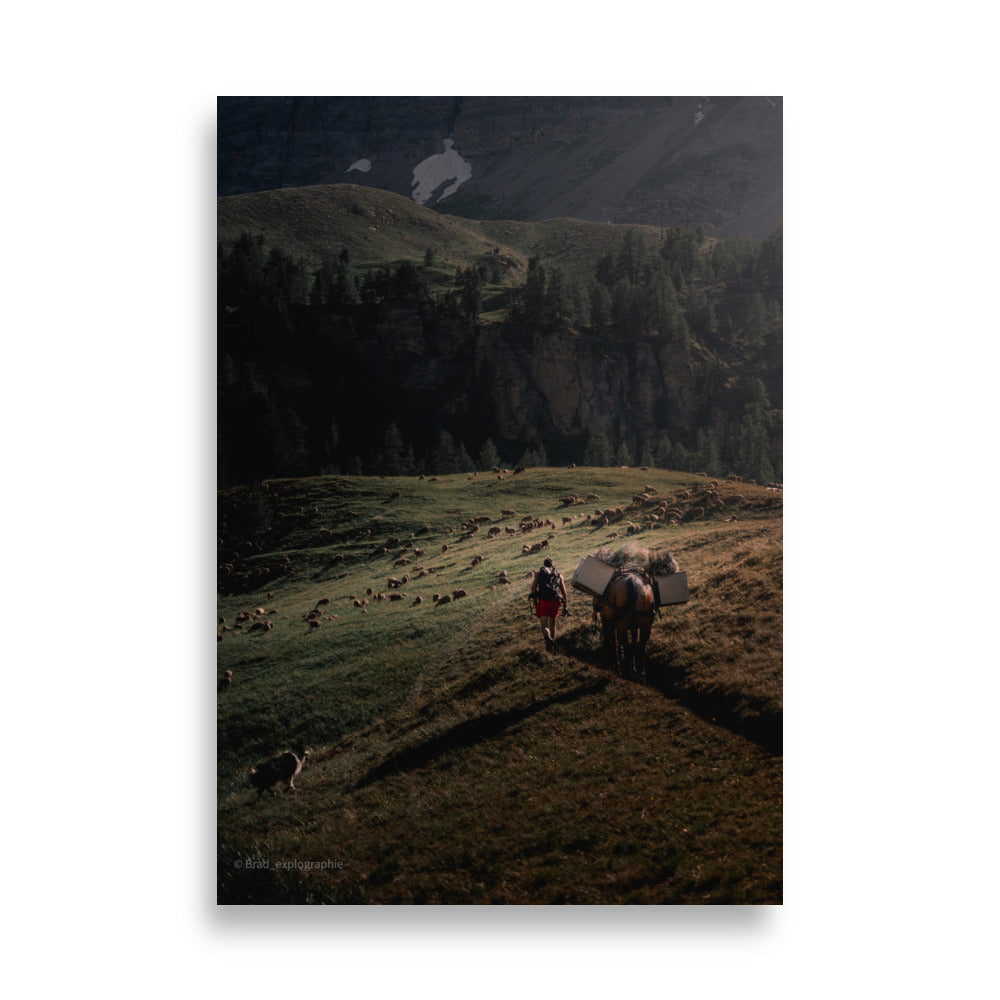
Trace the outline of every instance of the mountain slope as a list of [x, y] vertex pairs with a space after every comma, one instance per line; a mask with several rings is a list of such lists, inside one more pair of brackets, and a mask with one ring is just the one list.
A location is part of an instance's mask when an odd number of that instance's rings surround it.
[[501, 98], [497, 97], [354, 98], [245, 98], [219, 98], [218, 151], [218, 191], [220, 195], [348, 181], [391, 191], [455, 215], [537, 221], [558, 217], [657, 225], [703, 226], [715, 235], [739, 233], [763, 238], [781, 222], [782, 154], [782, 102], [780, 97]]

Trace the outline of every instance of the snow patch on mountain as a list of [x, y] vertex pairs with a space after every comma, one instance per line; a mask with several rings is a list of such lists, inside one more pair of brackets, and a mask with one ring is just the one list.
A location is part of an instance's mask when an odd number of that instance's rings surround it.
[[366, 173], [370, 171], [372, 167], [372, 163], [369, 159], [363, 158], [354, 162], [345, 172], [358, 171], [364, 173]]
[[444, 153], [433, 155], [422, 161], [413, 169], [412, 192], [413, 199], [423, 206], [443, 184], [449, 184], [437, 199], [441, 201], [453, 194], [462, 184], [472, 177], [471, 165], [454, 148], [454, 140], [444, 139]]

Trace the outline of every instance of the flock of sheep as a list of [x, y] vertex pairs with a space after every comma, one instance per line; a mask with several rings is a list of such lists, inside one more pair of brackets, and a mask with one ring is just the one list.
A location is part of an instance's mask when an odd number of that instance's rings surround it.
[[[716, 479], [663, 497], [649, 484], [627, 504], [605, 508], [598, 506], [601, 497], [591, 492], [584, 496], [574, 493], [559, 498], [560, 507], [567, 508], [594, 505], [588, 513], [562, 515], [561, 527], [585, 525], [595, 530], [605, 528], [615, 529], [603, 537], [608, 541], [661, 527], [698, 520], [727, 507], [735, 508], [747, 502], [745, 494], [734, 491], [740, 477], [730, 476], [724, 488]], [[369, 559], [391, 557], [393, 570], [405, 569], [405, 573], [389, 575], [384, 586], [369, 586], [365, 593], [350, 595], [348, 606], [365, 613], [375, 604], [409, 601], [412, 607], [429, 603], [438, 607], [469, 596], [466, 588], [412, 597], [403, 589], [447, 566], [425, 566], [427, 538], [432, 529], [426, 524], [407, 539], [392, 537], [369, 553]], [[458, 542], [478, 538], [493, 540], [505, 535], [545, 534], [537, 540], [525, 540], [520, 554], [535, 555], [545, 550], [558, 531], [554, 518], [518, 514], [513, 509], [504, 508], [497, 524], [488, 513], [469, 518], [456, 527], [445, 527], [444, 534], [456, 537], [441, 544], [441, 555], [448, 553]], [[232, 625], [220, 618], [218, 629], [219, 642], [227, 633], [246, 634], [269, 631], [275, 627], [276, 609], [259, 608], [238, 612]], [[330, 612], [330, 598], [324, 598], [300, 617], [310, 631], [339, 618]], [[327, 543], [335, 537], [331, 528], [319, 527], [318, 538]], [[372, 528], [362, 528], [354, 533], [355, 540], [370, 538]], [[511, 584], [511, 579], [504, 569], [493, 586]], [[291, 562], [287, 554], [279, 564], [279, 572], [288, 572]], [[483, 563], [483, 555], [477, 554], [471, 558], [470, 569]], [[305, 519], [308, 515], [303, 507], [289, 516]], [[355, 511], [346, 511], [345, 521], [358, 517]], [[242, 547], [249, 555], [253, 546], [244, 542]], [[780, 484], [771, 483], [767, 488], [781, 490]], [[735, 511], [725, 521], [738, 520]], [[343, 561], [343, 555], [331, 557], [333, 561]], [[385, 503], [400, 499], [398, 493]]]

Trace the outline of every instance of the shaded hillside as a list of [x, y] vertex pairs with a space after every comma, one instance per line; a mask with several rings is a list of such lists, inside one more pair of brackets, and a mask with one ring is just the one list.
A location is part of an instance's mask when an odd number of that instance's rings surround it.
[[545, 223], [469, 221], [441, 215], [395, 195], [346, 184], [219, 199], [220, 468], [223, 484], [269, 475], [320, 472], [448, 472], [499, 465], [569, 462], [658, 465], [719, 475], [732, 470], [764, 482], [781, 475], [781, 231], [764, 241], [707, 238], [699, 231], [553, 220]]
[[[536, 221], [560, 217], [654, 225], [704, 226], [711, 235], [744, 234], [762, 239], [781, 222], [782, 160], [782, 99], [778, 97], [227, 97], [218, 103], [218, 191], [221, 195], [349, 181], [394, 192], [449, 213], [471, 217]], [[458, 172], [446, 162], [449, 156], [463, 164]]]

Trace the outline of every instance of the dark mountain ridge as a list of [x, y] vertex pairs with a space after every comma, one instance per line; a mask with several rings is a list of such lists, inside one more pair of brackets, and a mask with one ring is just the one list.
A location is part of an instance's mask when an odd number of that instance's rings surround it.
[[594, 221], [705, 228], [710, 235], [744, 234], [763, 239], [780, 224], [782, 208], [782, 99], [778, 97], [220, 97], [218, 103], [218, 195], [347, 182], [395, 192], [430, 207], [468, 218], [534, 221], [563, 217]]

